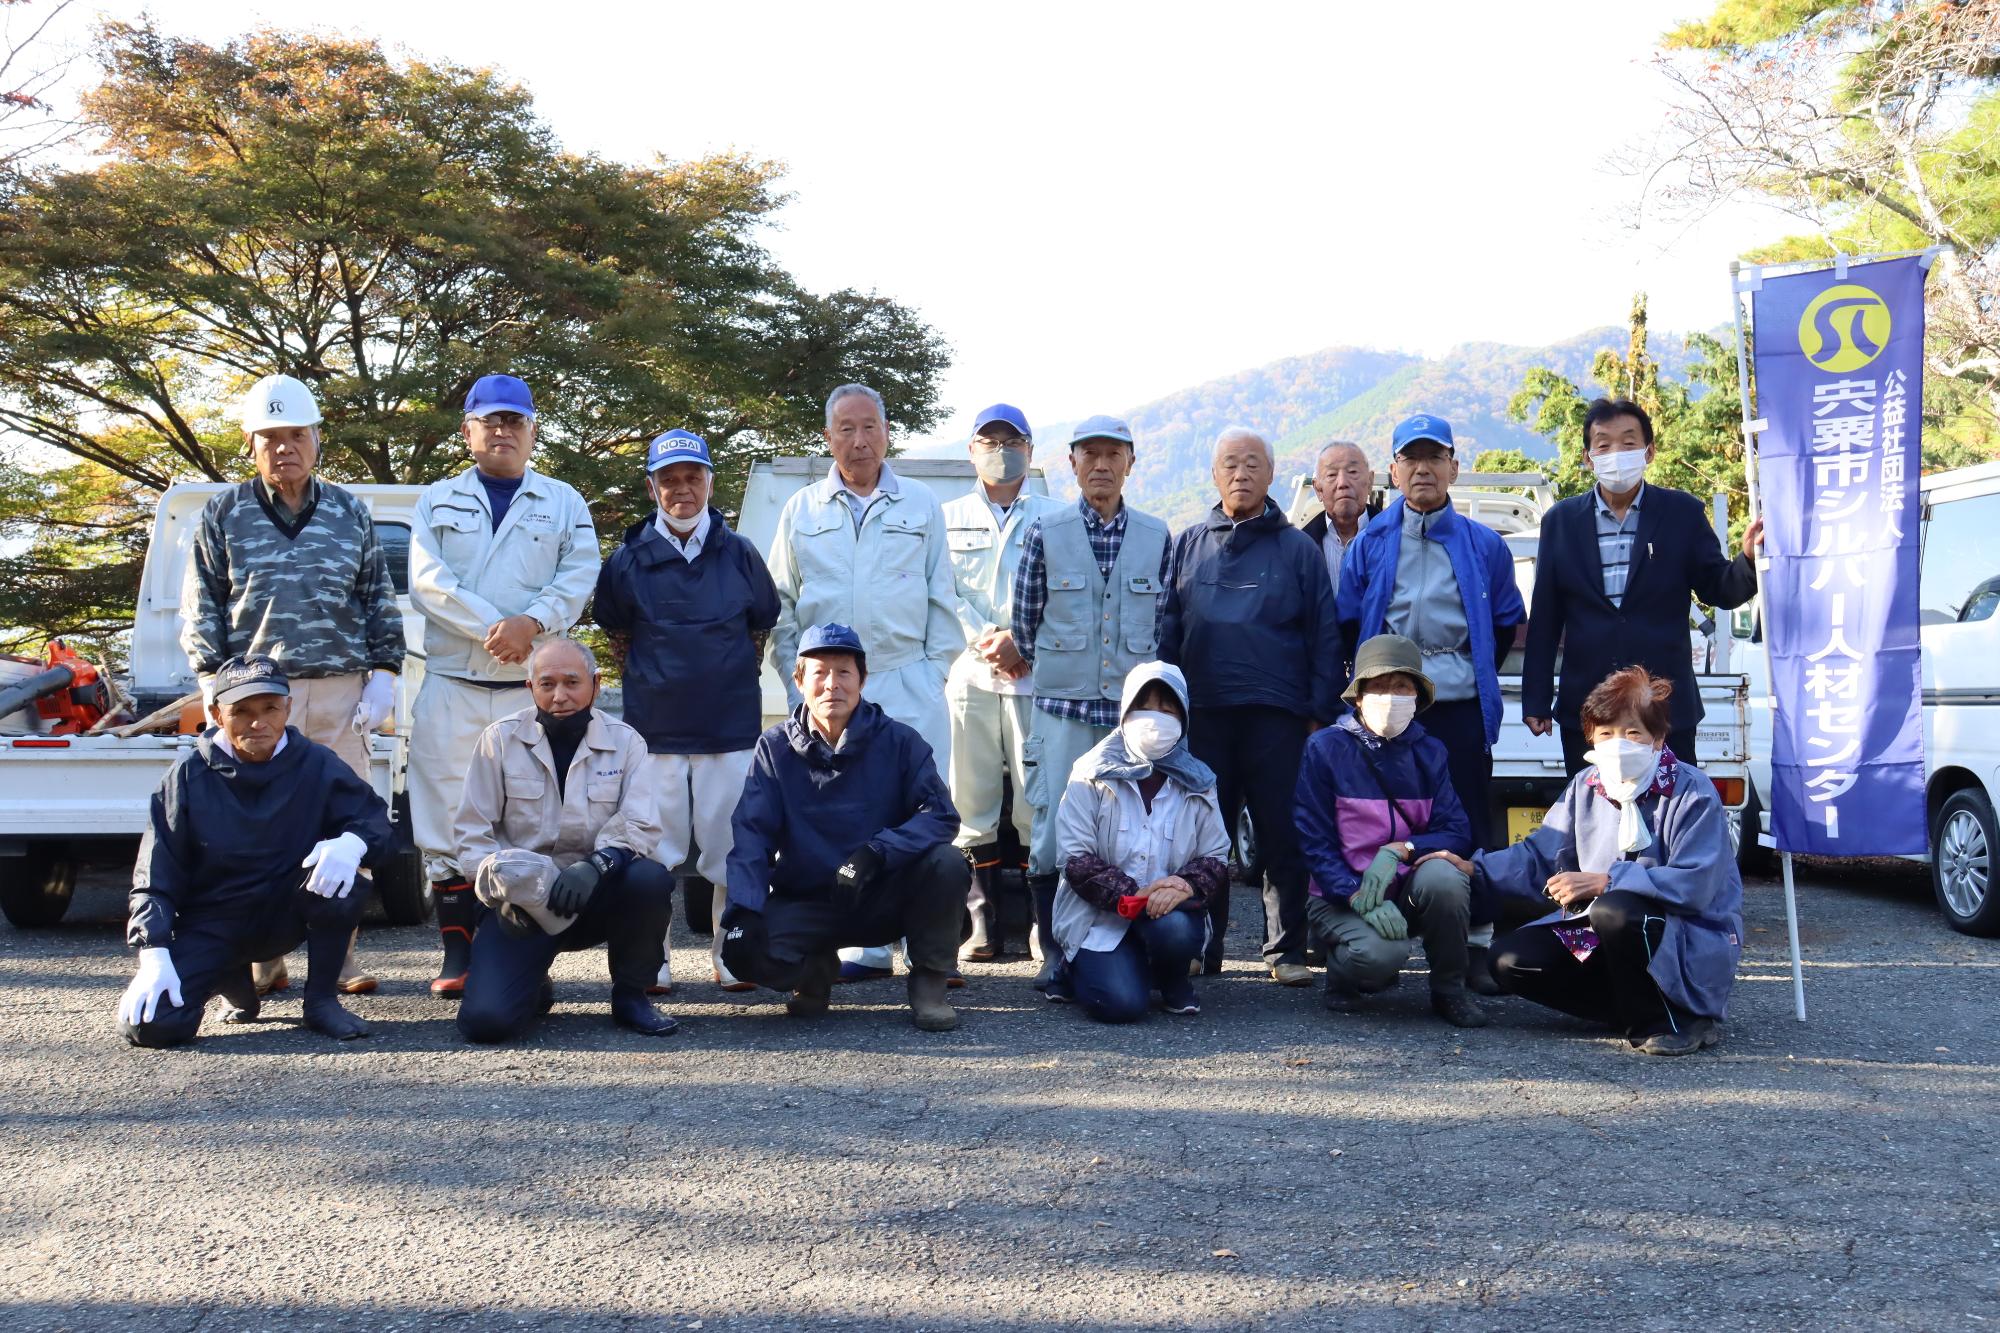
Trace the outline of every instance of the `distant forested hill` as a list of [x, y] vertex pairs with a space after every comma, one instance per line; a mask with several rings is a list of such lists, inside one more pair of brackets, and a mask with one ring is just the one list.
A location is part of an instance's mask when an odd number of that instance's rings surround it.
[[[1388, 439], [1396, 422], [1421, 411], [1450, 420], [1466, 464], [1484, 449], [1515, 448], [1537, 458], [1551, 455], [1551, 443], [1506, 417], [1507, 403], [1531, 368], [1545, 365], [1576, 381], [1583, 381], [1599, 348], [1625, 346], [1626, 330], [1607, 326], [1546, 347], [1521, 347], [1469, 342], [1436, 359], [1350, 347], [1334, 347], [1219, 378], [1126, 411], [1138, 442], [1133, 480], [1128, 491], [1135, 503], [1180, 527], [1214, 503], [1208, 458], [1216, 434], [1229, 425], [1244, 424], [1266, 433], [1278, 455], [1279, 482], [1273, 493], [1289, 496], [1295, 478], [1309, 468], [1319, 445], [1333, 438], [1355, 439], [1379, 465], [1386, 463]], [[1074, 481], [1066, 460], [1066, 444], [1073, 422], [1036, 419], [1033, 404], [1022, 404], [1037, 428], [1037, 462], [1047, 468], [1052, 490], [1074, 495]], [[1676, 335], [1656, 335], [1652, 345], [1670, 373], [1680, 374], [1686, 359]], [[956, 452], [955, 445], [925, 452]]]

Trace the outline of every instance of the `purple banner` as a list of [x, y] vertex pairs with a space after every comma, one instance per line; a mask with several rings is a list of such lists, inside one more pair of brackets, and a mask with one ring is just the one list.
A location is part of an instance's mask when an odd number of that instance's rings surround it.
[[1852, 266], [1844, 278], [1829, 270], [1765, 278], [1752, 300], [1756, 403], [1766, 426], [1758, 438], [1758, 470], [1766, 528], [1762, 608], [1771, 657], [1774, 715], [1771, 808], [1776, 845], [1790, 852], [1845, 856], [1921, 853], [1926, 849], [1919, 623], [1919, 499], [1925, 266], [1913, 258]]

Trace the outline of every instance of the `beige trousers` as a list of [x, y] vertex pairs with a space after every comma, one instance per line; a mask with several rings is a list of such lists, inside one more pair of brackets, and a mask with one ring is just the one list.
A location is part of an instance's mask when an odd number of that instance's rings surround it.
[[[754, 756], [754, 750], [713, 754], [651, 754], [654, 786], [660, 795], [658, 824], [664, 832], [652, 856], [670, 872], [677, 870], [692, 848], [699, 848], [698, 873], [712, 884], [713, 966], [725, 985], [735, 980], [721, 964], [722, 931], [718, 925], [726, 900], [727, 859], [733, 846], [732, 819]], [[659, 980], [664, 985], [672, 979], [670, 958], [662, 964]]]
[[490, 724], [532, 705], [533, 699], [525, 685], [513, 688], [490, 689], [427, 673], [413, 706], [407, 784], [415, 843], [425, 856], [427, 875], [435, 882], [461, 878], [453, 830], [464, 783], [479, 737]]

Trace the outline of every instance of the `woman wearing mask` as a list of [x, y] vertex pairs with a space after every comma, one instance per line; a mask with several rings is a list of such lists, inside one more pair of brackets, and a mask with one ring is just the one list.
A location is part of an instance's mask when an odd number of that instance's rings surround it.
[[[1468, 877], [1454, 862], [1471, 851], [1470, 824], [1450, 783], [1446, 748], [1413, 720], [1434, 697], [1417, 644], [1399, 635], [1369, 638], [1357, 651], [1352, 682], [1343, 696], [1355, 710], [1310, 737], [1294, 799], [1301, 846], [1312, 877], [1307, 897], [1310, 928], [1327, 955], [1326, 1008], [1354, 1013], [1362, 995], [1389, 989], [1410, 955], [1412, 930], [1422, 938], [1429, 963], [1433, 1012], [1457, 1027], [1482, 1027], [1488, 1020], [1466, 989], [1470, 888]], [[1434, 852], [1451, 852], [1453, 861], [1424, 859]]]
[[1438, 858], [1479, 876], [1498, 892], [1548, 900], [1556, 911], [1494, 942], [1495, 975], [1503, 989], [1575, 1016], [1611, 1026], [1642, 1052], [1659, 1055], [1688, 1054], [1718, 1042], [1740, 951], [1742, 893], [1723, 808], [1711, 781], [1668, 749], [1671, 684], [1637, 666], [1612, 673], [1590, 692], [1580, 710], [1592, 765], [1575, 778], [1534, 835], [1501, 852]]
[[1184, 737], [1188, 695], [1185, 678], [1175, 666], [1150, 661], [1131, 670], [1121, 692], [1120, 725], [1075, 765], [1060, 805], [1057, 832], [1063, 875], [1053, 911], [1053, 934], [1067, 962], [1071, 994], [1051, 987], [1051, 1001], [1073, 998], [1092, 1019], [1130, 1023], [1146, 1016], [1151, 991], [1158, 991], [1166, 1012], [1190, 1016], [1200, 1011], [1189, 968], [1204, 944], [1209, 896], [1227, 891], [1228, 842], [1211, 771], [1188, 752]]

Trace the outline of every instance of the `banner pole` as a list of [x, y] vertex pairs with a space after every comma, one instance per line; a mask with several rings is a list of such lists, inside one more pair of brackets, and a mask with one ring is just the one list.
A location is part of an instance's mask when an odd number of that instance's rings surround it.
[[[1737, 339], [1739, 393], [1744, 447], [1749, 520], [1754, 523], [1761, 515], [1761, 499], [1757, 469], [1757, 424], [1752, 414], [1747, 343], [1740, 278], [1741, 262], [1733, 260], [1729, 264], [1732, 309]], [[1781, 850], [1781, 863], [1795, 1004], [1795, 1018], [1802, 1023], [1806, 1019], [1803, 972], [1792, 853]], [[1775, 679], [1768, 632], [1761, 636], [1766, 662], [1766, 687], [1769, 692]], [[1755, 560], [1760, 626], [1762, 620], [1764, 559]], [[1742, 825], [1738, 837], [1757, 838], [1761, 833], [1757, 828]], [[1769, 698], [1775, 730], [1775, 692]]]
[[1794, 866], [1792, 852], [1781, 852], [1783, 884], [1786, 906], [1796, 1019], [1801, 1022], [1806, 1021], [1806, 1005], [1794, 881]]

